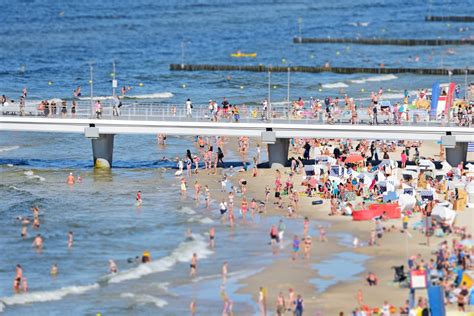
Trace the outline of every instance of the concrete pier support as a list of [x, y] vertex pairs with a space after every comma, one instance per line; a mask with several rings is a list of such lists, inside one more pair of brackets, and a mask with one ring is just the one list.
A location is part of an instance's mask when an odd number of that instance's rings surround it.
[[454, 167], [458, 165], [461, 161], [466, 162], [467, 155], [468, 143], [466, 142], [456, 142], [456, 144], [454, 148], [446, 148], [446, 159], [449, 164]]
[[268, 144], [268, 153], [269, 165], [271, 168], [273, 163], [282, 164], [280, 165], [286, 166], [288, 162], [289, 140], [290, 139], [284, 138], [277, 138], [275, 143], [273, 144]]
[[114, 134], [100, 134], [98, 138], [92, 139], [92, 145], [94, 165], [97, 168], [112, 168], [113, 154]]

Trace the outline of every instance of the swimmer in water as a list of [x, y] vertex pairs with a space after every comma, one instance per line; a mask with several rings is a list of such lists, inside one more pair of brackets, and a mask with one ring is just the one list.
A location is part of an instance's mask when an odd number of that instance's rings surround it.
[[51, 267], [50, 271], [50, 275], [54, 277], [57, 276], [58, 272], [58, 269], [57, 264], [54, 263]]
[[147, 251], [146, 250], [143, 254], [142, 259], [142, 263], [146, 263], [151, 262], [151, 256], [149, 252]]
[[22, 268], [20, 264], [17, 264], [16, 267], [16, 274], [15, 279], [19, 279], [17, 278], [21, 279], [23, 276], [23, 272]]
[[137, 206], [141, 205], [142, 203], [141, 195], [141, 191], [138, 191], [136, 195], [136, 200]]
[[215, 228], [213, 227], [211, 227], [209, 231], [209, 245], [212, 250], [215, 246]]
[[[27, 236], [27, 232], [28, 226], [22, 223], [24, 222], [22, 220], [21, 236], [24, 240]], [[29, 224], [29, 221], [28, 222]]]
[[190, 277], [195, 277], [197, 272], [197, 254], [195, 253], [194, 252], [191, 260], [190, 269], [191, 267], [190, 273]]
[[223, 284], [225, 284], [227, 279], [228, 267], [228, 265], [227, 261], [225, 261], [222, 266], [222, 276]]
[[189, 307], [190, 309], [191, 315], [194, 316], [196, 313], [196, 301], [194, 300], [192, 300]]
[[75, 179], [72, 172], [71, 172], [67, 178], [67, 184], [70, 184], [71, 185], [75, 183]]
[[32, 246], [36, 248], [38, 252], [42, 252], [41, 251], [43, 247], [43, 239], [41, 235], [42, 234], [37, 234], [33, 241]]
[[70, 231], [68, 232], [67, 245], [68, 248], [72, 248], [73, 244], [73, 233], [74, 232]]
[[112, 273], [117, 273], [118, 271], [118, 269], [116, 263], [115, 264], [114, 260], [110, 259], [109, 262], [109, 272]]

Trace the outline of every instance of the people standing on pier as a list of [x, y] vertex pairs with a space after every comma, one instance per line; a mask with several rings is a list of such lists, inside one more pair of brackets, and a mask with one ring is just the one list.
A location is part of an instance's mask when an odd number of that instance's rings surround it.
[[100, 100], [97, 100], [95, 104], [95, 108], [96, 116], [97, 119], [101, 119], [102, 117], [102, 106]]
[[192, 111], [193, 107], [191, 99], [188, 98], [185, 103], [186, 117], [187, 118], [192, 118]]

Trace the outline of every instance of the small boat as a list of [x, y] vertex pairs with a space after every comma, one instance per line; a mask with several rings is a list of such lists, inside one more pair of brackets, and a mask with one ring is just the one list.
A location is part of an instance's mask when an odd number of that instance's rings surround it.
[[233, 53], [232, 52], [231, 57], [237, 58], [246, 57], [255, 58], [257, 57], [257, 53], [243, 53], [239, 51], [235, 52], [237, 53]]

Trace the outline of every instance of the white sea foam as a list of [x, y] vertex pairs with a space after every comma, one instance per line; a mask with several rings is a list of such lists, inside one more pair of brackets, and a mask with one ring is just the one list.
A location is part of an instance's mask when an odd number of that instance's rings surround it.
[[55, 301], [60, 300], [64, 297], [68, 295], [77, 295], [82, 294], [91, 290], [99, 288], [99, 286], [96, 282], [95, 284], [82, 286], [76, 286], [64, 287], [56, 290], [48, 291], [43, 291], [33, 292], [18, 294], [13, 296], [0, 298], [0, 302], [6, 305], [20, 305], [40, 302]]
[[331, 89], [343, 88], [347, 88], [348, 86], [348, 85], [342, 82], [335, 82], [337, 83], [323, 84], [322, 83], [322, 88]]
[[355, 27], [359, 26], [366, 27], [371, 23], [367, 22], [353, 22], [349, 23], [349, 25], [353, 26], [357, 26]]
[[45, 181], [45, 178], [38, 175], [35, 175], [33, 171], [31, 170], [27, 170], [29, 171], [25, 171], [24, 173], [27, 177], [29, 179], [38, 179], [40, 181]]
[[388, 74], [386, 75], [381, 75], [365, 78], [360, 79], [356, 79], [350, 80], [351, 83], [360, 84], [362, 84], [368, 82], [377, 82], [393, 80], [398, 78], [398, 77], [392, 74]]
[[13, 167], [13, 164], [7, 164], [8, 167]]
[[145, 294], [121, 293], [123, 294], [119, 295], [123, 298], [129, 298], [136, 302], [140, 304], [154, 304], [155, 306], [160, 308], [165, 306], [169, 303], [168, 302], [164, 300], [157, 297]]
[[159, 93], [155, 93], [138, 95], [126, 95], [125, 98], [134, 99], [149, 99], [166, 98], [170, 98], [174, 96], [174, 94], [170, 92], [163, 92]]
[[[138, 95], [126, 95], [122, 98], [129, 99], [159, 99], [170, 98], [174, 96], [174, 94], [170, 92], [160, 92], [158, 93], [154, 93]], [[112, 100], [114, 96], [96, 96], [92, 98], [94, 99], [92, 100]], [[83, 100], [90, 100], [90, 97], [81, 97], [78, 99]]]
[[129, 280], [137, 279], [150, 274], [166, 271], [170, 269], [179, 262], [190, 262], [193, 253], [197, 253], [198, 258], [202, 259], [208, 257], [212, 252], [207, 248], [207, 244], [202, 236], [193, 234], [193, 240], [181, 242], [177, 248], [168, 256], [156, 260], [146, 264], [141, 264], [135, 268], [124, 271], [111, 276], [108, 280], [109, 283], [118, 283]]
[[19, 148], [21, 146], [0, 146], [0, 152], [5, 152], [15, 150]]
[[197, 212], [192, 209], [188, 207], [182, 207], [184, 208], [180, 208], [177, 210], [178, 212], [190, 215], [192, 215], [197, 214], [195, 213]]
[[5, 305], [4, 304], [0, 302], [0, 313], [3, 312]]
[[210, 218], [208, 217], [202, 217], [198, 215], [197, 216], [193, 216], [187, 220], [189, 221], [187, 222], [196, 222], [204, 224], [211, 224], [215, 222]]

